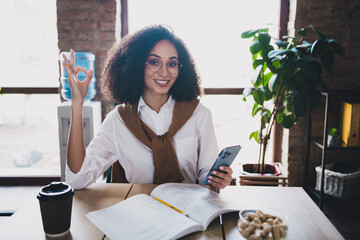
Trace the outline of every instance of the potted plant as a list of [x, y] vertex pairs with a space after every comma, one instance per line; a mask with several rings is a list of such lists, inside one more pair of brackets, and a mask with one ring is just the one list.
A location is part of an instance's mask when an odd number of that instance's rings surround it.
[[337, 128], [331, 128], [329, 131], [328, 135], [327, 142], [328, 147], [335, 147], [339, 146], [339, 132]]
[[[243, 93], [244, 101], [251, 96], [254, 100], [252, 111], [252, 117], [260, 116], [259, 129], [251, 133], [249, 139], [254, 139], [260, 146], [258, 162], [252, 172], [263, 174], [267, 171], [265, 163], [265, 154], [270, 138], [273, 126], [276, 121], [284, 127], [289, 129], [302, 118], [304, 117], [308, 110], [316, 108], [319, 104], [321, 96], [321, 91], [326, 91], [326, 84], [322, 79], [323, 68], [332, 73], [335, 55], [345, 56], [343, 47], [317, 30], [314, 26], [311, 25], [298, 31], [296, 37], [282, 36], [283, 41], [271, 37], [268, 33], [268, 28], [245, 31], [241, 36], [244, 39], [252, 39], [250, 50], [252, 55], [254, 74], [252, 81], [253, 87], [245, 88]], [[304, 40], [309, 30], [314, 31], [318, 39], [312, 43], [308, 42]]]

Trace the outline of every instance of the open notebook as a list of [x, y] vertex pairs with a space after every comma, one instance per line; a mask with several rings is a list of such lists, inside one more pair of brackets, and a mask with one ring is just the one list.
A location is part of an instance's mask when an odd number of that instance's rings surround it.
[[111, 239], [175, 239], [197, 231], [205, 231], [210, 223], [218, 216], [227, 212], [240, 211], [238, 204], [233, 203], [223, 198], [218, 194], [202, 186], [195, 184], [173, 183], [167, 183], [158, 186], [152, 191], [150, 196], [145, 194], [139, 194], [131, 197], [110, 207], [100, 210], [88, 213], [87, 218], [101, 230], [105, 235]]

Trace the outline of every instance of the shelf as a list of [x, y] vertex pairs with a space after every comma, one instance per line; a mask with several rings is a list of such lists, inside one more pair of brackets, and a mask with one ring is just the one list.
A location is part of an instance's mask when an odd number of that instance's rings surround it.
[[[327, 150], [334, 150], [339, 151], [337, 150], [344, 151], [349, 151], [360, 152], [360, 147], [348, 147], [344, 146], [332, 147], [329, 147], [328, 145]], [[322, 141], [323, 143], [322, 137], [315, 137], [311, 139], [311, 142], [321, 149], [323, 149], [323, 146]]]
[[[324, 180], [325, 176], [324, 172], [326, 164], [332, 161], [341, 160], [341, 162], [354, 162], [354, 157], [357, 165], [359, 162], [360, 146], [356, 147], [348, 147], [342, 146], [334, 147], [330, 147], [322, 143], [327, 139], [328, 133], [328, 122], [329, 112], [332, 107], [332, 104], [330, 100], [334, 97], [339, 97], [342, 99], [349, 97], [354, 97], [358, 98], [360, 95], [360, 90], [334, 90], [336, 91], [324, 92], [321, 93], [324, 98], [325, 96], [324, 120], [323, 131], [323, 137], [312, 137], [311, 133], [312, 121], [312, 112], [309, 113], [308, 122], [308, 131], [307, 142], [305, 174], [305, 190], [314, 198], [319, 199], [319, 208], [322, 209], [323, 202], [324, 198], [329, 199], [330, 195], [326, 195], [324, 192]], [[309, 185], [309, 169], [310, 165], [309, 161], [311, 144], [313, 144], [317, 147], [321, 149], [322, 153], [321, 158], [321, 164], [322, 170], [321, 181], [322, 185], [320, 191], [316, 191], [314, 186]]]
[[[324, 199], [334, 201], [338, 201], [344, 203], [354, 201], [354, 200], [358, 202], [359, 199], [360, 201], [360, 194], [353, 196], [350, 198], [341, 199], [324, 193], [323, 198]], [[316, 200], [319, 201], [320, 201], [320, 191], [317, 190], [316, 191], [314, 186], [308, 186], [305, 188], [304, 189], [311, 198]]]

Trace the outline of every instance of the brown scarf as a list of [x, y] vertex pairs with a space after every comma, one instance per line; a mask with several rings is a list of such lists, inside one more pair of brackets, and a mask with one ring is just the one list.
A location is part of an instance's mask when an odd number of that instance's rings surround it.
[[137, 111], [138, 104], [130, 105], [122, 105], [118, 107], [118, 110], [127, 127], [139, 140], [152, 150], [154, 169], [154, 173], [153, 184], [159, 184], [167, 182], [183, 182], [185, 179], [181, 171], [173, 144], [173, 137], [176, 133], [188, 120], [192, 115], [196, 108], [199, 102], [198, 98], [193, 100], [189, 101], [175, 102], [172, 121], [170, 128], [164, 135], [158, 136], [141, 120]]

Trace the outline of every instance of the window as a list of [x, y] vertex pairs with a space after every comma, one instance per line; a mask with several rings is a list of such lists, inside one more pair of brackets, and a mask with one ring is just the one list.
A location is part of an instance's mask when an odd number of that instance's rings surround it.
[[[202, 87], [207, 88], [236, 88], [250, 86], [249, 81], [251, 77], [251, 56], [249, 50], [249, 41], [243, 40], [240, 36], [243, 31], [259, 28], [268, 27], [272, 36], [278, 37], [280, 0], [263, 0], [249, 1], [229, 0], [225, 1], [217, 0], [183, 0], [179, 1], [157, 0], [148, 1], [144, 0], [132, 0], [128, 2], [128, 21], [130, 33], [150, 24], [165, 24], [170, 26], [178, 36], [184, 40], [193, 56], [196, 63], [202, 79]], [[256, 12], [256, 18], [253, 16]]]
[[56, 0], [36, 0], [32, 1], [18, 0], [10, 0], [1, 2], [0, 15], [0, 26], [4, 34], [0, 41], [0, 49], [2, 56], [0, 60], [1, 69], [0, 84], [2, 90], [0, 96], [0, 177], [59, 176], [60, 172], [59, 140], [56, 107], [61, 101], [58, 93], [59, 81], [58, 56], [59, 52], [57, 45]]
[[[249, 134], [257, 129], [259, 121], [254, 121], [251, 117], [251, 103], [242, 101], [241, 91], [236, 91], [249, 86], [252, 73], [251, 58], [249, 50], [250, 42], [241, 38], [241, 33], [245, 30], [268, 27], [271, 35], [277, 38], [279, 30], [280, 10], [280, 0], [269, 1], [265, 0], [246, 1], [230, 0], [225, 1], [217, 0], [183, 0], [179, 1], [157, 0], [130, 0], [128, 4], [127, 14], [128, 28], [129, 33], [151, 24], [165, 24], [170, 26], [178, 36], [182, 38], [187, 45], [195, 60], [202, 80], [202, 86], [206, 91], [216, 95], [205, 95], [201, 102], [211, 109], [218, 141], [220, 148], [231, 145], [238, 144], [243, 146], [237, 158], [238, 163], [251, 161], [256, 162], [258, 158], [258, 146], [255, 142], [248, 139]], [[268, 155], [272, 155], [272, 146], [268, 146]], [[239, 95], [228, 95], [232, 90]], [[236, 171], [237, 165], [233, 164], [234, 170]], [[267, 160], [272, 160], [269, 156]]]

